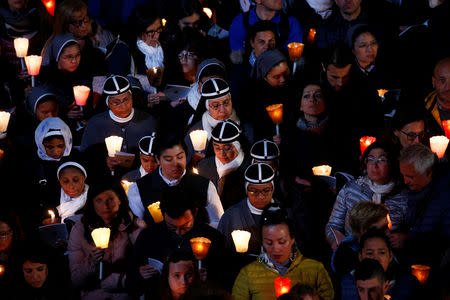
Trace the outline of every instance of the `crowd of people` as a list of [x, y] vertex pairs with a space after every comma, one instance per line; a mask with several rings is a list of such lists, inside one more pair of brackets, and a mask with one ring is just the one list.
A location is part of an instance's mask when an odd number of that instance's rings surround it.
[[[246, 299], [373, 300], [450, 299], [450, 183], [449, 150], [439, 153], [429, 139], [435, 136], [450, 136], [450, 0], [109, 0], [1, 0], [0, 7], [0, 299]], [[249, 232], [248, 247], [239, 247], [235, 231]], [[40, 56], [39, 72], [32, 72], [30, 55]], [[314, 166], [331, 166], [331, 173], [316, 175]], [[29, 43], [25, 55], [19, 55], [18, 38]], [[361, 138], [372, 137], [371, 145], [362, 145]], [[99, 233], [106, 233], [105, 244], [100, 244]], [[89, 90], [83, 99], [78, 89]]]

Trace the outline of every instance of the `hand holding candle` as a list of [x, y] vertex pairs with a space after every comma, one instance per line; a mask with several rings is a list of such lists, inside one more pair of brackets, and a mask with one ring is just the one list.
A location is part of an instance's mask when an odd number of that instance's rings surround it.
[[363, 155], [365, 150], [373, 143], [377, 140], [375, 139], [377, 138], [369, 136], [365, 136], [360, 139], [360, 145], [361, 155]]
[[275, 289], [277, 298], [284, 294], [285, 294], [289, 293], [291, 286], [291, 281], [289, 278], [279, 277], [277, 278], [275, 278], [274, 281]]
[[268, 112], [269, 116], [272, 120], [273, 122], [276, 126], [276, 134], [279, 135], [279, 124], [281, 124], [283, 120], [283, 104], [275, 104], [266, 107], [266, 111]]
[[430, 138], [430, 147], [431, 149], [440, 159], [444, 157], [447, 147], [449, 143], [449, 139], [447, 137], [443, 136], [434, 136]]
[[315, 175], [330, 176], [332, 168], [331, 166], [326, 165], [322, 165], [320, 166], [316, 166], [312, 168], [313, 174]]
[[[110, 236], [110, 229], [108, 228], [102, 227], [104, 228], [97, 228], [92, 231], [91, 235], [93, 239], [95, 246], [99, 248], [104, 249], [108, 248]], [[99, 279], [102, 280], [103, 278], [103, 263], [101, 260], [100, 263], [99, 268], [100, 266], [99, 275]]]
[[193, 132], [192, 130], [189, 134], [191, 140], [195, 151], [201, 152], [201, 151], [205, 150], [207, 141], [207, 136], [208, 134], [206, 130], [194, 130]]
[[251, 234], [250, 232], [242, 230], [234, 230], [231, 234], [236, 250], [239, 253], [244, 253], [248, 251], [249, 239], [250, 241]]

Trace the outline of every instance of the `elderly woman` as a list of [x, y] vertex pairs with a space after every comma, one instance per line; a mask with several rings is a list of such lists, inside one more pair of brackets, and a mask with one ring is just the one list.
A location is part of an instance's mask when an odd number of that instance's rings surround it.
[[379, 142], [375, 142], [366, 149], [362, 157], [362, 161], [365, 168], [365, 174], [358, 178], [347, 183], [341, 190], [338, 195], [328, 222], [326, 229], [327, 240], [334, 250], [345, 236], [349, 235], [351, 231], [348, 219], [350, 209], [357, 203], [361, 201], [370, 201], [384, 204], [388, 207], [393, 230], [398, 229], [405, 219], [407, 211], [407, 195], [401, 191], [398, 176], [399, 172], [395, 152], [390, 144]]
[[245, 197], [246, 192], [242, 184], [242, 180], [245, 171], [250, 162], [250, 158], [245, 155], [241, 141], [241, 129], [237, 124], [229, 120], [218, 123], [211, 133], [212, 144], [214, 155], [202, 160], [198, 165], [198, 171], [200, 175], [210, 180], [215, 186], [220, 197], [222, 205], [225, 210], [232, 205], [235, 204]]
[[218, 230], [225, 236], [226, 244], [229, 248], [234, 248], [233, 240], [231, 234], [235, 230], [245, 230], [251, 232], [251, 237], [249, 243], [248, 253], [258, 255], [260, 252], [262, 242], [259, 235], [261, 216], [264, 208], [270, 203], [274, 202], [273, 196], [274, 190], [274, 182], [275, 174], [272, 168], [268, 165], [264, 163], [254, 163], [248, 167], [245, 173], [245, 184], [247, 197], [238, 203], [226, 210], [219, 223]]
[[[133, 245], [138, 235], [145, 225], [143, 221], [132, 214], [128, 207], [128, 202], [123, 189], [120, 185], [100, 184], [89, 189], [88, 196], [83, 217], [80, 221], [76, 223], [71, 232], [68, 247], [70, 271], [73, 285], [80, 290], [82, 299], [104, 299], [108, 298], [119, 299], [131, 299], [123, 288], [126, 277], [126, 254], [133, 250]], [[95, 229], [100, 227], [108, 227], [111, 231], [108, 248], [104, 249], [95, 246], [91, 233]], [[103, 278], [99, 281], [99, 264], [102, 260], [103, 266]]]
[[281, 277], [289, 278], [292, 286], [298, 283], [307, 284], [316, 289], [321, 299], [330, 300], [334, 298], [334, 290], [329, 276], [322, 264], [314, 260], [306, 258], [300, 253], [295, 244], [295, 239], [294, 226], [284, 210], [276, 206], [270, 206], [265, 208], [261, 217], [261, 228], [262, 246], [261, 253], [258, 260], [242, 268], [234, 283], [232, 294], [235, 300], [251, 299], [256, 300], [262, 299], [267, 300], [276, 298], [274, 283], [274, 278]]

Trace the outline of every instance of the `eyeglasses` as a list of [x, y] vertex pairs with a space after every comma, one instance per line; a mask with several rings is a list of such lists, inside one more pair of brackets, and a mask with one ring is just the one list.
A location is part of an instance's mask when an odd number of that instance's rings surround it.
[[248, 190], [249, 195], [253, 196], [257, 196], [261, 195], [263, 196], [267, 196], [271, 194], [273, 190], [273, 188], [267, 188], [263, 190]]
[[131, 101], [131, 99], [132, 98], [128, 97], [122, 100], [117, 101], [113, 101], [109, 100], [109, 102], [108, 102], [110, 106], [120, 106], [121, 104], [125, 104]]
[[372, 41], [368, 43], [360, 43], [362, 44], [358, 45], [358, 48], [364, 48], [369, 49], [367, 48], [373, 47], [371, 48], [378, 46], [378, 42], [375, 40]]
[[229, 107], [231, 104], [231, 100], [226, 100], [221, 103], [219, 103], [209, 104], [209, 108], [210, 108], [215, 111], [218, 111], [222, 105], [225, 108]]
[[63, 55], [62, 54], [61, 59], [69, 61], [78, 60], [81, 56], [81, 54], [79, 53], [75, 55]]
[[163, 31], [163, 27], [159, 27], [155, 30], [149, 30], [144, 33], [152, 36], [153, 36], [157, 33], [161, 33]]
[[84, 19], [72, 21], [70, 24], [78, 28], [85, 24], [88, 24], [86, 23], [90, 22], [90, 15], [89, 17], [88, 15], [83, 18]]
[[366, 160], [366, 164], [369, 165], [376, 165], [374, 164], [381, 165], [385, 165], [389, 162], [388, 161], [387, 159], [382, 157], [380, 158], [372, 157], [368, 157]]
[[177, 226], [170, 223], [166, 221], [166, 225], [169, 231], [176, 232], [177, 230], [183, 234], [187, 232], [193, 227], [194, 219], [195, 218], [192, 218], [184, 224], [180, 226]]
[[214, 145], [213, 148], [215, 152], [219, 152], [228, 153], [232, 151], [233, 151], [233, 146], [231, 145], [224, 145], [221, 149], [218, 145]]
[[417, 134], [413, 132], [405, 132], [402, 130], [399, 131], [401, 132], [407, 136], [407, 140], [410, 141], [414, 141], [416, 138], [423, 139], [426, 133], [425, 131], [420, 132]]
[[7, 230], [9, 231], [1, 232], [0, 233], [0, 240], [4, 240], [8, 238], [10, 234], [11, 235], [12, 234], [12, 230]]
[[192, 52], [183, 52], [179, 54], [178, 55], [179, 60], [182, 60], [183, 58], [188, 59], [196, 59], [197, 57], [197, 55]]

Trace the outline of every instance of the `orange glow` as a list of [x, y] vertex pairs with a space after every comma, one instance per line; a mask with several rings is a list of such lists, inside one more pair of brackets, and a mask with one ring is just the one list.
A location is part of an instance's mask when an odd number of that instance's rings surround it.
[[199, 172], [197, 168], [193, 167], [192, 170], [193, 173], [198, 175], [199, 173]]
[[267, 111], [274, 124], [281, 124], [283, 119], [283, 104], [276, 104], [266, 107], [266, 111]]
[[392, 229], [392, 224], [391, 219], [389, 214], [386, 215], [386, 216], [388, 224], [389, 231], [390, 230]]
[[147, 207], [155, 223], [159, 223], [163, 221], [164, 219], [160, 207], [160, 202], [158, 201], [153, 203]]
[[445, 132], [445, 136], [450, 139], [450, 120], [444, 120], [446, 121], [442, 121], [442, 126]]
[[426, 282], [428, 278], [430, 271], [431, 268], [429, 266], [423, 265], [413, 265], [411, 266], [412, 270], [412, 275], [416, 277], [420, 283], [420, 284], [424, 285]]
[[2, 265], [0, 265], [0, 277], [4, 274], [5, 270], [5, 267]]
[[375, 139], [377, 138], [369, 136], [365, 136], [360, 139], [360, 143], [361, 155], [363, 155], [365, 150], [373, 143], [377, 140]]
[[211, 19], [213, 14], [212, 10], [211, 9], [207, 7], [203, 7], [203, 11], [208, 17], [209, 18]]
[[291, 61], [296, 61], [300, 59], [301, 58], [304, 47], [304, 44], [302, 43], [293, 42], [288, 44], [289, 58], [290, 56]]
[[445, 154], [447, 147], [449, 143], [449, 139], [447, 137], [443, 136], [434, 136], [430, 138], [430, 147], [433, 152], [439, 157], [437, 158], [443, 158]]
[[313, 44], [315, 39], [316, 31], [314, 28], [311, 28], [309, 31], [307, 38], [307, 41], [309, 44]]
[[89, 87], [82, 85], [78, 85], [80, 86], [74, 86], [73, 89], [75, 100], [77, 105], [81, 106], [85, 106], [88, 98], [89, 97], [90, 89]]
[[122, 179], [121, 184], [126, 194], [128, 194], [129, 187], [134, 183], [126, 180], [123, 180]]
[[47, 10], [50, 15], [54, 16], [55, 6], [55, 0], [42, 0], [42, 1], [44, 4]]
[[25, 61], [27, 69], [29, 75], [34, 76], [38, 75], [39, 74], [42, 61], [42, 56], [32, 55], [25, 57]]
[[275, 289], [277, 298], [284, 294], [289, 293], [291, 286], [291, 281], [289, 278], [279, 277], [277, 278], [275, 278], [274, 281]]
[[197, 238], [192, 238], [190, 241], [192, 250], [194, 255], [197, 260], [203, 260], [207, 256], [211, 242], [212, 241], [208, 239], [203, 237], [195, 237]]
[[384, 96], [388, 91], [389, 90], [383, 89], [378, 89], [377, 91], [380, 98], [384, 97]]
[[317, 175], [330, 176], [332, 168], [331, 166], [326, 165], [322, 165], [320, 166], [316, 166], [312, 168], [314, 176], [315, 175]]

